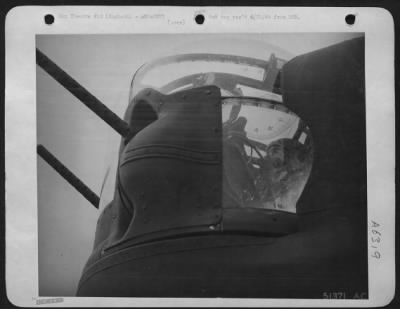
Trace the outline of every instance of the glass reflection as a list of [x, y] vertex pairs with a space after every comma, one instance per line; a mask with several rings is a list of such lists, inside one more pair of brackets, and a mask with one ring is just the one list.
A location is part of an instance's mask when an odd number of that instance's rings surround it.
[[308, 127], [304, 125], [298, 116], [291, 112], [283, 105], [250, 98], [225, 98], [222, 105], [223, 137], [223, 169], [224, 173], [223, 184], [224, 189], [223, 204], [225, 208], [239, 207], [272, 209], [290, 212], [296, 212], [296, 204], [308, 179], [311, 170], [313, 154], [312, 140]]

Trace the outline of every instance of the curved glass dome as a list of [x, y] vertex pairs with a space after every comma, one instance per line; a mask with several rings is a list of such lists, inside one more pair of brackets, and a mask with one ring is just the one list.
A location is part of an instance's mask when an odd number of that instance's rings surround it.
[[131, 83], [130, 100], [138, 93], [145, 88], [152, 88], [164, 94], [169, 94], [183, 90], [210, 85], [214, 85], [220, 88], [222, 96], [238, 97], [238, 96], [266, 98], [281, 102], [281, 95], [279, 72], [285, 62], [292, 57], [288, 52], [262, 41], [224, 37], [224, 38], [200, 40], [185, 44], [171, 50], [161, 58], [145, 64], [137, 71]]
[[[125, 119], [132, 119], [130, 114], [135, 112], [135, 97], [144, 89], [153, 89], [166, 96], [177, 92], [210, 85], [217, 86], [221, 91], [223, 162], [223, 208], [244, 208], [269, 209], [296, 213], [296, 204], [307, 182], [311, 170], [313, 157], [313, 146], [310, 130], [298, 116], [290, 111], [282, 102], [280, 77], [282, 66], [292, 57], [288, 52], [264, 42], [246, 39], [222, 38], [218, 39], [201, 40], [186, 44], [172, 50], [163, 57], [142, 65], [134, 75], [131, 85], [129, 100], [129, 105]], [[115, 184], [118, 154], [116, 154], [103, 186], [101, 198], [102, 208], [112, 200]]]

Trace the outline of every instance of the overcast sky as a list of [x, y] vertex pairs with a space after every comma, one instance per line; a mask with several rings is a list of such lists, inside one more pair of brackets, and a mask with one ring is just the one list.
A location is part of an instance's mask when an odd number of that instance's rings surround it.
[[[128, 102], [130, 79], [141, 64], [175, 50], [179, 46], [190, 46], [192, 41], [208, 38], [208, 35], [181, 34], [177, 35], [47, 35], [37, 36], [37, 47], [115, 112], [122, 117]], [[91, 252], [93, 244], [96, 222], [100, 213], [51, 168], [42, 160], [38, 158], [39, 272], [40, 296], [74, 296], [83, 266]], [[44, 145], [89, 186], [95, 192], [99, 195], [106, 168], [109, 164], [112, 151], [118, 147], [119, 137], [112, 129], [42, 70], [37, 67], [37, 91], [38, 143]], [[362, 35], [349, 33], [329, 33], [301, 34], [288, 34], [238, 35], [237, 38], [254, 39], [272, 44], [287, 51], [294, 56]], [[210, 35], [222, 41], [227, 37], [223, 35]], [[202, 45], [205, 50], [212, 46]]]

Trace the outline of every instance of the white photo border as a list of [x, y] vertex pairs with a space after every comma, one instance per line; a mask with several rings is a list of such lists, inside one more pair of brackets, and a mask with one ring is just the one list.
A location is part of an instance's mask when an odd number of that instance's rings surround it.
[[[53, 307], [90, 306], [135, 306], [142, 307], [153, 306], [178, 307], [182, 306], [261, 307], [302, 307], [306, 306], [331, 307], [346, 306], [350, 307], [383, 306], [394, 298], [395, 283], [395, 169], [394, 28], [393, 16], [385, 9], [349, 7], [340, 8], [284, 7], [172, 7], [63, 6], [25, 6], [13, 8], [6, 16], [6, 102], [5, 110], [6, 208], [6, 280], [7, 296], [14, 305], [32, 307], [39, 305], [46, 306], [47, 297], [38, 297], [37, 195], [36, 114], [36, 81], [35, 38], [36, 34], [109, 34], [160, 33], [160, 29], [165, 33], [260, 33], [260, 24], [271, 32], [365, 32], [366, 109], [368, 208], [368, 256], [369, 299], [236, 299], [218, 298], [214, 299], [178, 298], [118, 298], [64, 297], [47, 303]], [[106, 23], [102, 20], [58, 18], [63, 14], [93, 14], [100, 12], [125, 15], [129, 11], [137, 15], [161, 15], [180, 22], [168, 24], [165, 19], [119, 19]], [[300, 19], [290, 20], [263, 20], [253, 21], [242, 19], [228, 21], [214, 20], [208, 17], [212, 15], [239, 15], [243, 13], [260, 14], [297, 15]], [[53, 14], [56, 18], [56, 23], [50, 27], [42, 21], [45, 14]], [[371, 239], [375, 234], [377, 229], [382, 236], [379, 248], [374, 248]], [[199, 12], [205, 16], [206, 21], [201, 27], [195, 23], [194, 16]], [[356, 14], [356, 23], [350, 26], [345, 23], [346, 14]], [[372, 257], [379, 250], [380, 258]]]

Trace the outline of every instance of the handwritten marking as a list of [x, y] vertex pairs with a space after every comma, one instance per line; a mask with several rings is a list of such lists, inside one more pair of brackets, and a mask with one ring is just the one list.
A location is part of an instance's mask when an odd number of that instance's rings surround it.
[[379, 245], [381, 241], [382, 234], [380, 230], [381, 227], [380, 224], [375, 221], [371, 220], [371, 225], [370, 223], [371, 229], [371, 242], [375, 244], [370, 246], [374, 249], [375, 249], [371, 255], [372, 258], [379, 259], [382, 257], [380, 250]]

